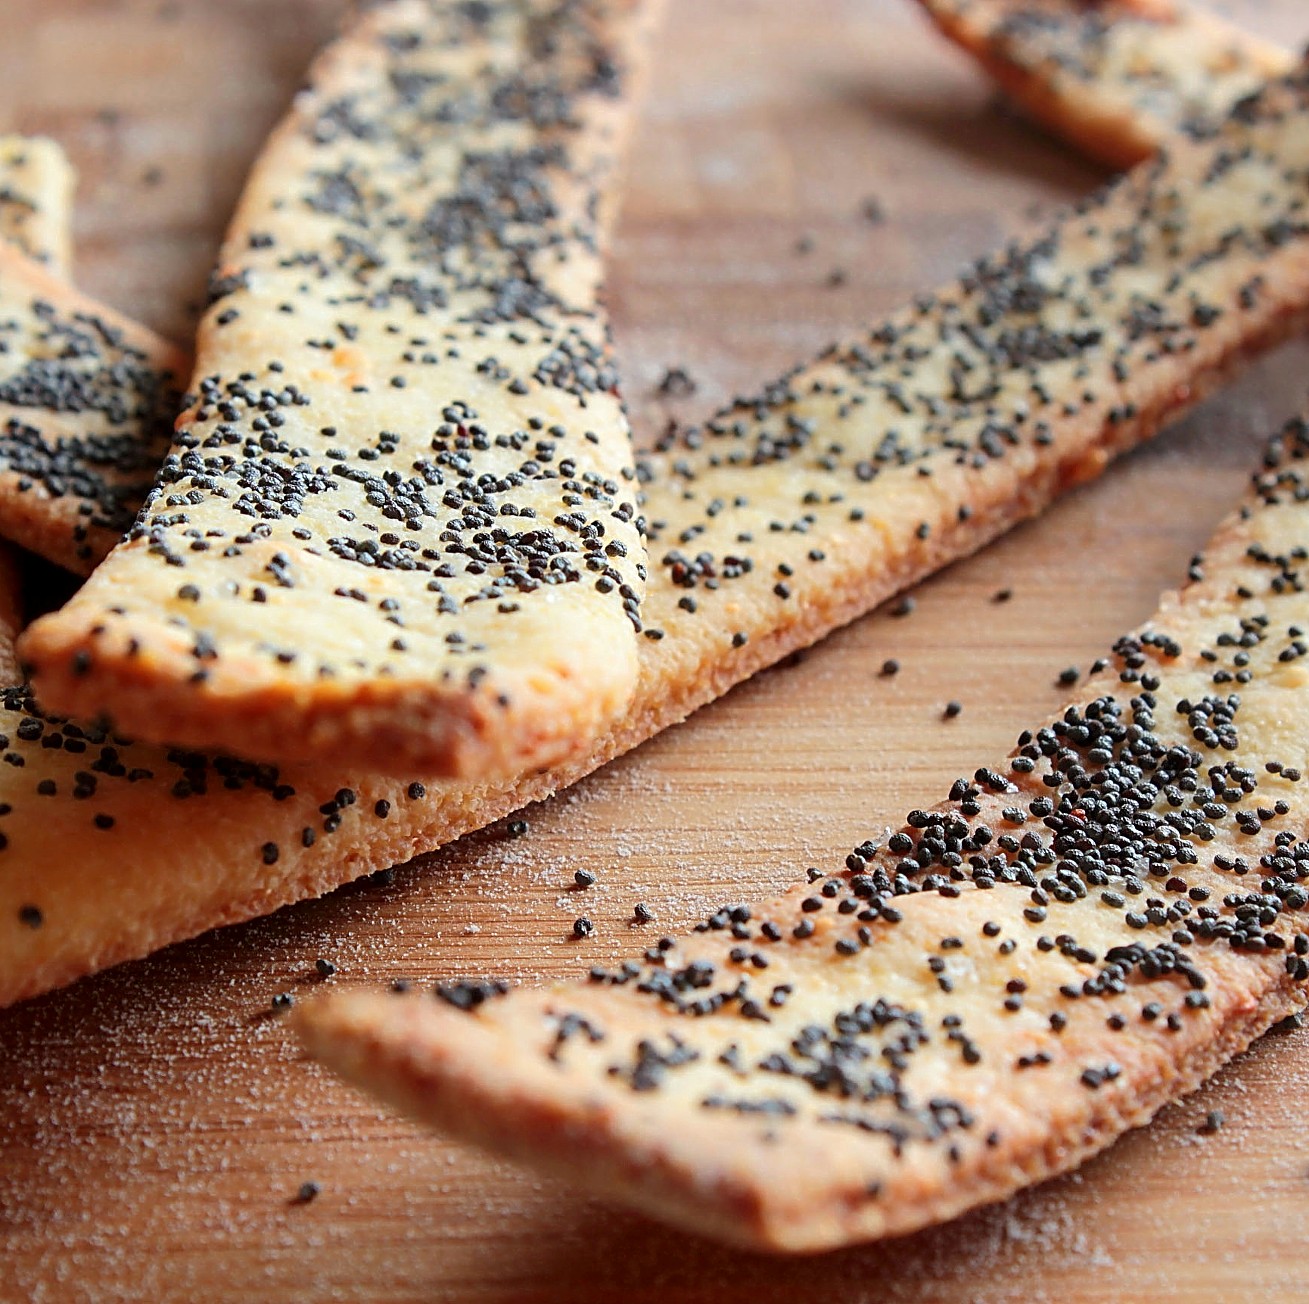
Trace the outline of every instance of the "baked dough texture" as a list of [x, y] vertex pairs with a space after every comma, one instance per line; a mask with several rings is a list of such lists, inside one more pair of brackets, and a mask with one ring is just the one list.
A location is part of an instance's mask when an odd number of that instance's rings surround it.
[[629, 701], [636, 677], [644, 562], [629, 438], [600, 299], [603, 245], [633, 96], [628, 81], [651, 5], [637, 0], [497, 0], [471, 5], [432, 0], [392, 0], [369, 9], [315, 61], [308, 85], [257, 161], [229, 231], [198, 340], [194, 393], [151, 495], [129, 536], [64, 610], [36, 625], [23, 646], [43, 704], [78, 717], [109, 719], [136, 737], [278, 761], [328, 761], [404, 774], [507, 775], [582, 753]]
[[0, 134], [0, 237], [34, 260], [46, 264], [55, 275], [68, 280], [71, 273], [71, 221], [75, 174], [61, 147], [50, 138]]
[[1021, 737], [1007, 761], [957, 778], [945, 800], [772, 901], [720, 908], [688, 937], [667, 938], [613, 970], [593, 969], [588, 981], [506, 993], [502, 984], [459, 984], [408, 997], [347, 990], [297, 1010], [296, 1024], [311, 1053], [415, 1118], [687, 1228], [740, 1246], [810, 1252], [922, 1228], [1072, 1167], [1195, 1086], [1274, 1023], [1309, 1001], [1309, 669], [1309, 606], [1303, 571], [1309, 552], [1309, 423], [1296, 420], [1274, 441], [1243, 508], [1220, 528], [1181, 594], [1166, 594], [1152, 622], [1121, 641], [1067, 710]]
[[1169, 0], [987, 0], [919, 0], [941, 32], [972, 54], [995, 80], [1029, 115], [1089, 154], [1115, 167], [1128, 167], [1154, 154], [1178, 134], [1200, 135], [1213, 128], [1242, 98], [1257, 91], [1267, 80], [1290, 73], [1298, 61], [1292, 53], [1253, 36], [1215, 15]]
[[[509, 780], [440, 783], [382, 778], [344, 762], [277, 767], [125, 742], [108, 730], [68, 725], [37, 710], [26, 690], [11, 690], [0, 723], [0, 800], [0, 1003], [16, 1000], [224, 923], [250, 918], [432, 849], [562, 787], [685, 716], [735, 683], [984, 543], [1187, 408], [1257, 347], [1299, 323], [1309, 291], [1309, 237], [1296, 220], [1309, 182], [1309, 82], [1280, 85], [1209, 138], [1141, 168], [1035, 237], [982, 262], [954, 284], [734, 407], [641, 466], [652, 570], [643, 616], [639, 680], [628, 714], [584, 756]], [[104, 906], [131, 900], [131, 912]]]

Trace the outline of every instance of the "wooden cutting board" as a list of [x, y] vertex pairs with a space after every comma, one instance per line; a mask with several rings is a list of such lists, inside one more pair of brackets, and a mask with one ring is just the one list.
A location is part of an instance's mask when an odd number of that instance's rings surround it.
[[[1304, 397], [1309, 349], [1297, 342], [1175, 430], [1033, 524], [921, 588], [912, 617], [871, 616], [549, 803], [529, 811], [524, 839], [496, 827], [376, 882], [181, 946], [0, 1016], [0, 1300], [605, 1301], [1199, 1301], [1309, 1298], [1302, 1211], [1309, 1192], [1309, 1032], [1269, 1037], [1210, 1086], [1074, 1175], [936, 1231], [885, 1245], [791, 1262], [725, 1251], [428, 1136], [306, 1064], [268, 1007], [273, 993], [313, 994], [317, 957], [337, 965], [336, 985], [492, 975], [530, 982], [613, 961], [642, 941], [628, 920], [638, 899], [654, 911], [658, 931], [680, 929], [720, 903], [769, 893], [942, 794], [954, 776], [1001, 757], [1018, 731], [1058, 705], [1057, 672], [1089, 661], [1152, 608], [1241, 489], [1263, 437]], [[612, 294], [629, 398], [645, 437], [670, 418], [700, 415], [941, 279], [1045, 208], [1089, 190], [1101, 176], [996, 106], [983, 79], [935, 39], [904, 0], [674, 0], [662, 37], [612, 267]], [[62, 139], [79, 167], [78, 278], [86, 287], [181, 339], [245, 168], [340, 9], [329, 0], [0, 0], [0, 123]], [[1309, 33], [1303, 0], [1240, 0], [1231, 14], [1297, 46]], [[669, 365], [688, 369], [699, 392], [670, 404], [655, 389]], [[567, 940], [583, 912], [598, 928], [584, 944]], [[599, 878], [585, 894], [569, 889], [579, 867]], [[306, 1180], [322, 1188], [312, 1204], [292, 1202]], [[1197, 1131], [1211, 1110], [1226, 1120], [1216, 1135]], [[886, 211], [881, 225], [862, 214], [871, 197]], [[948, 698], [965, 704], [959, 719], [940, 718]], [[893, 680], [878, 673], [892, 655], [904, 668]]]

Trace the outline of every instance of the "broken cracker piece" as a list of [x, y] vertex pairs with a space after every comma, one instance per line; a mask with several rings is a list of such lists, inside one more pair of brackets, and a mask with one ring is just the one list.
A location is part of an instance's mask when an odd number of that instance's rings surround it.
[[188, 361], [185, 354], [144, 328], [83, 295], [7, 245], [0, 245], [0, 486], [0, 535], [70, 570], [86, 574], [127, 530], [166, 452]]
[[146, 329], [82, 295], [65, 283], [70, 263], [73, 174], [60, 147], [44, 138], [0, 136], [0, 238], [7, 246], [0, 255], [0, 481], [0, 534], [75, 572], [85, 574], [106, 555], [131, 524], [167, 450], [190, 358]]

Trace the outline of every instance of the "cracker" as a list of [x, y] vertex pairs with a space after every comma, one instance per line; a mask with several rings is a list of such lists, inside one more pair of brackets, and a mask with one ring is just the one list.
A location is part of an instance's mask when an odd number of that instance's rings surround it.
[[723, 906], [690, 936], [665, 940], [614, 970], [593, 969], [589, 981], [503, 995], [500, 984], [456, 985], [408, 999], [349, 990], [298, 1012], [297, 1025], [309, 1050], [345, 1076], [423, 1121], [700, 1233], [763, 1250], [814, 1251], [918, 1229], [1072, 1167], [1198, 1084], [1270, 1026], [1309, 1002], [1309, 676], [1309, 600], [1301, 575], [1309, 546], [1309, 424], [1298, 419], [1274, 443], [1242, 509], [1220, 528], [1194, 583], [1166, 597], [1150, 625], [1116, 644], [1108, 666], [1062, 714], [1022, 736], [1007, 761], [956, 780], [946, 800], [779, 898], [751, 907]]
[[[1036, 238], [982, 264], [960, 282], [736, 407], [642, 466], [653, 563], [643, 618], [661, 638], [642, 639], [638, 689], [626, 717], [583, 758], [504, 781], [443, 784], [387, 780], [344, 765], [261, 767], [129, 744], [99, 733], [71, 759], [62, 730], [15, 691], [0, 727], [24, 768], [0, 763], [0, 835], [0, 1005], [224, 923], [252, 917], [427, 851], [548, 795], [678, 720], [743, 678], [983, 543], [1187, 407], [1251, 350], [1300, 320], [1309, 238], [1275, 225], [1277, 211], [1300, 200], [1281, 191], [1283, 173], [1303, 181], [1309, 162], [1308, 84], [1294, 81], [1217, 135], [1130, 176]], [[1259, 234], [1241, 225], [1245, 202], [1269, 185], [1278, 199], [1261, 211]], [[1140, 257], [1100, 278], [1096, 242]], [[900, 354], [922, 344], [915, 386], [895, 388]], [[91, 799], [64, 801], [79, 768], [96, 776]], [[1056, 281], [1055, 267], [1077, 292], [1040, 298], [1035, 286]], [[19, 926], [24, 906], [40, 910], [43, 928]], [[1217, 158], [1238, 160], [1197, 187]], [[132, 900], [132, 912], [105, 911], [103, 901]], [[48, 776], [59, 788], [48, 800], [37, 789]], [[969, 376], [977, 397], [953, 396]], [[1010, 371], [999, 362], [1020, 346], [1023, 351]], [[62, 738], [58, 749], [43, 745], [45, 731]], [[1130, 365], [1121, 381], [1112, 378], [1118, 360]]]
[[77, 716], [109, 718], [138, 737], [286, 761], [333, 760], [400, 773], [509, 774], [578, 754], [627, 703], [635, 681], [644, 567], [630, 445], [600, 302], [601, 247], [632, 96], [624, 82], [651, 5], [640, 0], [532, 1], [461, 5], [429, 0], [395, 0], [370, 10], [316, 61], [306, 90], [263, 150], [229, 231], [198, 343], [196, 392], [156, 486], [131, 535], [64, 610], [37, 625], [24, 646], [45, 704]]
[[[0, 239], [14, 250], [0, 258], [0, 334], [5, 344], [0, 381], [0, 533], [81, 574], [104, 557], [130, 525], [166, 451], [189, 358], [151, 333], [80, 295], [64, 283], [70, 271], [73, 171], [57, 143], [40, 137], [0, 136]], [[16, 681], [19, 673], [12, 641], [22, 626], [14, 622], [0, 667], [2, 683]], [[12, 559], [6, 558], [5, 588]]]
[[0, 237], [33, 259], [47, 265], [54, 274], [67, 280], [71, 270], [71, 214], [75, 175], [61, 147], [50, 138], [2, 135], [0, 139]]
[[0, 683], [16, 683], [20, 675], [16, 649], [16, 641], [23, 627], [23, 573], [18, 553], [8, 545], [0, 544]]
[[130, 526], [167, 450], [187, 365], [186, 355], [151, 332], [80, 293], [7, 245], [0, 244], [0, 505], [0, 535], [58, 564], [85, 575]]
[[1270, 79], [1293, 71], [1296, 56], [1215, 16], [1169, 0], [1104, 0], [1089, 6], [1076, 0], [919, 0], [939, 30], [974, 56], [1000, 85], [1032, 117], [1088, 153], [1116, 167], [1128, 167], [1155, 153], [1177, 134], [1203, 134], [1226, 115], [1233, 105]]

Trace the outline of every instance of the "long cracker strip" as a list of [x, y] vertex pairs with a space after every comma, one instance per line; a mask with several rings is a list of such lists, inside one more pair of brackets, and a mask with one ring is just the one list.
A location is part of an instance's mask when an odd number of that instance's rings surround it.
[[918, 0], [940, 31], [975, 57], [1026, 113], [1090, 154], [1116, 167], [1128, 167], [1150, 156], [1179, 134], [1203, 134], [1224, 118], [1233, 106], [1271, 78], [1288, 74], [1296, 65], [1296, 56], [1217, 17], [1172, 0], [1107, 0], [1089, 5], [1077, 0]]
[[1274, 444], [1244, 506], [1214, 537], [1201, 579], [1165, 600], [1147, 628], [1116, 643], [1111, 664], [1062, 715], [1023, 735], [1006, 763], [956, 780], [946, 801], [774, 901], [720, 909], [690, 937], [664, 940], [614, 971], [592, 970], [590, 981], [500, 996], [500, 985], [461, 985], [406, 999], [355, 990], [317, 1002], [297, 1016], [307, 1047], [338, 1071], [419, 1119], [691, 1229], [755, 1248], [809, 1251], [913, 1231], [1072, 1167], [1198, 1084], [1272, 1024], [1309, 1002], [1309, 806], [1302, 779], [1309, 771], [1309, 597], [1309, 422], [1296, 420]]
[[[1035, 240], [984, 262], [958, 284], [734, 409], [645, 466], [645, 512], [655, 546], [644, 620], [663, 638], [642, 639], [639, 687], [626, 718], [584, 758], [505, 782], [440, 784], [386, 780], [345, 766], [257, 766], [127, 743], [103, 732], [65, 726], [37, 711], [23, 689], [8, 695], [0, 729], [23, 768], [0, 762], [0, 835], [0, 1005], [218, 925], [254, 916], [429, 850], [564, 786], [684, 716], [743, 678], [985, 542], [1196, 400], [1250, 349], [1294, 324], [1308, 280], [1309, 238], [1294, 220], [1309, 167], [1309, 83], [1292, 81], [1217, 135], [1128, 177]], [[1247, 205], [1267, 190], [1258, 228], [1243, 226]], [[105, 910], [105, 900], [132, 900], [132, 913]], [[84, 773], [84, 799], [65, 803]]]
[[71, 214], [75, 175], [61, 147], [50, 138], [4, 135], [0, 137], [0, 236], [31, 258], [48, 266], [53, 273], [67, 280], [70, 274], [72, 253]]
[[310, 81], [258, 161], [226, 240], [212, 306], [199, 331], [195, 401], [180, 420], [174, 449], [133, 532], [64, 611], [39, 624], [25, 644], [44, 703], [77, 716], [110, 718], [139, 737], [281, 760], [342, 759], [394, 773], [509, 774], [578, 754], [627, 703], [635, 681], [643, 565], [630, 446], [600, 305], [601, 241], [632, 96], [624, 81], [651, 4], [641, 0], [504, 0], [473, 6], [446, 0], [391, 0], [367, 13], [315, 62]]

